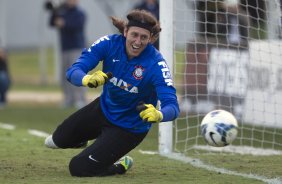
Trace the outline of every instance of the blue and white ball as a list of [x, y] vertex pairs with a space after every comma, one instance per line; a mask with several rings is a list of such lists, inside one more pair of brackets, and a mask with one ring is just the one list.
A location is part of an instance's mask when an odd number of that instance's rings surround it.
[[204, 118], [202, 119], [201, 124], [201, 133], [205, 140], [207, 144], [217, 147], [222, 147], [226, 146], [230, 144], [236, 139], [238, 131], [238, 124], [236, 119], [233, 114], [227, 111], [223, 110], [215, 110], [206, 114]]

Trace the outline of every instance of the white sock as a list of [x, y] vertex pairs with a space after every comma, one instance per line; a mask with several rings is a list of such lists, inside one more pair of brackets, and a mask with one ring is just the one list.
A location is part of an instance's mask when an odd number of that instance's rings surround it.
[[45, 140], [45, 145], [46, 147], [55, 149], [59, 148], [54, 142], [51, 134], [50, 136], [48, 136]]

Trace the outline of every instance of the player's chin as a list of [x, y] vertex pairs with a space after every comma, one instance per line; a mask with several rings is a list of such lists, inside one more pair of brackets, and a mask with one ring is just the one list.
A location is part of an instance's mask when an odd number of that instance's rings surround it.
[[138, 50], [134, 49], [132, 49], [130, 54], [132, 57], [136, 57], [140, 55], [143, 50], [139, 49]]

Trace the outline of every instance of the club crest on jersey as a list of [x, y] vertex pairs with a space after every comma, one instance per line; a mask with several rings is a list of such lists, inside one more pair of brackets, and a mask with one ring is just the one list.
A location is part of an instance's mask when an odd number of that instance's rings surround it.
[[134, 69], [133, 75], [135, 79], [140, 80], [143, 78], [143, 74], [144, 68], [141, 66], [135, 66], [135, 71]]

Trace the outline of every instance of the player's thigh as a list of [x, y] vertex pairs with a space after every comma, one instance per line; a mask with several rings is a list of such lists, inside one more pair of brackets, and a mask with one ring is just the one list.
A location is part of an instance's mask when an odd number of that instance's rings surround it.
[[111, 165], [115, 162], [120, 158], [125, 155], [133, 149], [142, 142], [142, 141], [145, 137], [147, 133], [135, 134], [127, 131], [118, 127], [112, 126], [111, 127], [107, 127], [103, 130], [101, 135], [96, 139], [94, 143], [81, 152], [78, 156], [79, 157], [88, 159], [89, 162], [97, 161], [104, 166], [107, 167]]
[[81, 142], [89, 140], [94, 139], [99, 135], [100, 135], [102, 126], [104, 120], [102, 111], [101, 111], [99, 102], [99, 98], [97, 98], [97, 99], [81, 109], [77, 111], [64, 120], [57, 128], [53, 134], [53, 138], [55, 143], [60, 147], [61, 146], [66, 147], [81, 143]]

